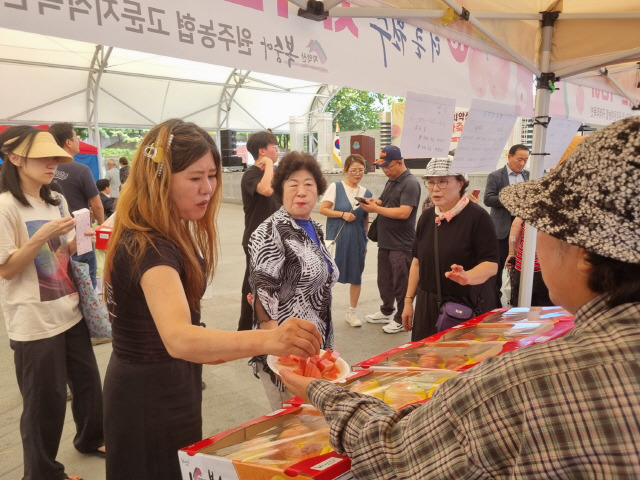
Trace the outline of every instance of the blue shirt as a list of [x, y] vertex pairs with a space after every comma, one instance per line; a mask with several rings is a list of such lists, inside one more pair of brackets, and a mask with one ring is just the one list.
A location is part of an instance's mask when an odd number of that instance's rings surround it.
[[[310, 220], [304, 220], [294, 219], [299, 226], [304, 229], [308, 236], [312, 239], [319, 249], [321, 249], [315, 230]], [[331, 263], [325, 257], [325, 261], [327, 265], [329, 270], [329, 274], [331, 275], [333, 271]]]

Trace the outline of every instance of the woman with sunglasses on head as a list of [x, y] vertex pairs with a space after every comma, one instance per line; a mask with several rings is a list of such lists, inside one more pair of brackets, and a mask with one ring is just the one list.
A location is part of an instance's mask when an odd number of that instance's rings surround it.
[[66, 151], [59, 147], [51, 134], [28, 126], [11, 127], [0, 136], [0, 157], [4, 160], [0, 204], [0, 301], [14, 358], [16, 374], [23, 401], [20, 429], [23, 444], [24, 480], [59, 479], [80, 479], [66, 473], [63, 466], [56, 458], [62, 434], [66, 409], [66, 387], [68, 383], [73, 396], [71, 406], [77, 432], [74, 439], [74, 447], [83, 454], [104, 454], [101, 381], [87, 326], [79, 309], [78, 294], [69, 272], [70, 255], [76, 252], [75, 221], [69, 214], [66, 199], [51, 190], [50, 184], [59, 163], [69, 163], [74, 160]]
[[320, 336], [312, 323], [292, 318], [273, 330], [239, 331], [222, 331], [201, 327], [200, 300], [214, 272], [217, 256], [218, 232], [216, 218], [221, 199], [221, 156], [211, 136], [197, 125], [179, 120], [168, 120], [148, 131], [135, 155], [126, 184], [120, 195], [105, 265], [107, 300], [113, 327], [113, 351], [105, 378], [105, 438], [107, 446], [107, 478], [114, 480], [181, 479], [178, 449], [202, 439], [202, 364], [212, 364], [266, 353], [277, 355], [294, 354], [306, 357], [319, 352]]
[[[436, 324], [440, 311], [440, 306], [446, 302], [455, 302], [471, 308], [474, 316], [500, 306], [491, 289], [486, 283], [497, 272], [497, 242], [492, 222], [487, 212], [464, 194], [469, 183], [465, 176], [451, 170], [452, 157], [430, 160], [423, 178], [433, 205], [424, 212], [418, 221], [413, 249], [413, 256], [402, 318], [404, 330], [412, 332], [412, 341], [420, 340], [437, 332]], [[434, 236], [437, 232], [438, 264], [441, 299], [439, 304], [435, 264], [436, 253]], [[416, 303], [414, 312], [414, 298]]]
[[326, 238], [330, 240], [335, 240], [335, 261], [339, 271], [338, 283], [350, 283], [350, 305], [345, 318], [346, 322], [353, 327], [358, 327], [362, 325], [361, 320], [357, 317], [356, 310], [361, 290], [362, 274], [364, 268], [367, 245], [367, 233], [369, 221], [368, 214], [360, 205], [356, 197], [365, 198], [371, 198], [372, 194], [367, 188], [359, 185], [367, 167], [363, 156], [353, 153], [346, 158], [343, 170], [346, 178], [342, 181], [330, 184], [322, 199], [319, 212], [327, 217]]

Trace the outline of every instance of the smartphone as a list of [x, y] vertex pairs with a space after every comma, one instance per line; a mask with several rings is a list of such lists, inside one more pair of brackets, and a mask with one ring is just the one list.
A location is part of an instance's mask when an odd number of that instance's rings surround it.
[[481, 190], [479, 189], [475, 189], [472, 191], [472, 195], [477, 198], [479, 198], [479, 195]]
[[362, 197], [354, 197], [356, 201], [358, 201], [360, 203], [366, 203], [364, 204], [368, 203], [366, 198]]

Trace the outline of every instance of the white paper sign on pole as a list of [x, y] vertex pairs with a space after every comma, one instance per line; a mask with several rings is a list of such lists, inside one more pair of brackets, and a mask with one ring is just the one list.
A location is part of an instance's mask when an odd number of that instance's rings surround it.
[[490, 170], [494, 169], [501, 155], [509, 135], [513, 128], [516, 118], [513, 113], [513, 109], [500, 104], [474, 99], [463, 129], [455, 154], [452, 168], [459, 172], [467, 173]]
[[544, 162], [544, 170], [548, 170], [555, 167], [566, 150], [581, 124], [581, 122], [569, 119], [551, 118], [549, 125], [547, 129], [545, 152], [549, 155], [545, 155]]
[[455, 111], [455, 99], [438, 97], [412, 92], [407, 92], [404, 125], [401, 142], [401, 149], [404, 157], [433, 158], [447, 157], [451, 139], [452, 124]]

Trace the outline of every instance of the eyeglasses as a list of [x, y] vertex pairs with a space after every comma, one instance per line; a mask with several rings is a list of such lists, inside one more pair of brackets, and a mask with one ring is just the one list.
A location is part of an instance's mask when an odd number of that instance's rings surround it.
[[432, 179], [426, 180], [425, 179], [424, 184], [428, 190], [433, 190], [433, 188], [437, 185], [439, 189], [444, 190], [442, 189], [446, 189], [451, 179], [447, 178], [441, 178], [437, 180]]
[[387, 170], [398, 164], [398, 161], [391, 161], [388, 165], [382, 166], [381, 169], [386, 170]]
[[362, 169], [354, 170], [350, 169], [349, 171], [348, 169], [348, 173], [355, 175], [360, 175], [364, 174], [364, 170]]

